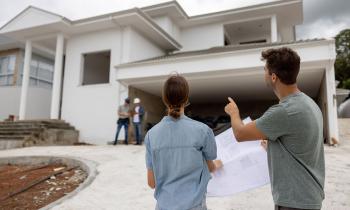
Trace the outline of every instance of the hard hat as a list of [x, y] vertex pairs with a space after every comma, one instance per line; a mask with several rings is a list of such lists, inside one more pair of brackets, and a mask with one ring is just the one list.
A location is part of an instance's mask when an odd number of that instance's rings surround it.
[[133, 104], [139, 103], [142, 101], [138, 98], [135, 98], [133, 102], [135, 103]]

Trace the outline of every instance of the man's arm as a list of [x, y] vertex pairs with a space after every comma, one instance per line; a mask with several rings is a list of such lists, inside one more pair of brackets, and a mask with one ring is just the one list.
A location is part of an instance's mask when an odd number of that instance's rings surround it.
[[261, 139], [266, 139], [266, 136], [257, 128], [256, 123], [255, 121], [249, 123], [245, 125], [243, 123], [240, 117], [239, 110], [236, 104], [233, 100], [233, 99], [229, 97], [228, 100], [229, 100], [229, 104], [227, 104], [225, 108], [225, 112], [230, 116], [231, 120], [231, 125], [235, 136], [238, 142], [249, 141]]

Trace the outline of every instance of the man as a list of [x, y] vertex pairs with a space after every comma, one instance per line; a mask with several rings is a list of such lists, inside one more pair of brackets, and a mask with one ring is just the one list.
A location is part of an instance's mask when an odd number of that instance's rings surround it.
[[258, 119], [246, 125], [243, 124], [239, 114], [239, 110], [235, 102], [229, 97], [230, 102], [225, 108], [225, 112], [230, 115], [232, 127], [235, 135], [238, 141], [247, 141], [257, 139], [268, 139], [267, 150], [269, 170], [272, 192], [276, 210], [313, 209], [321, 209], [324, 192], [325, 170], [323, 140], [323, 123], [322, 114], [320, 110], [313, 100], [299, 90], [297, 86], [296, 81], [300, 66], [300, 59], [296, 52], [288, 48], [281, 48], [277, 49], [270, 49], [262, 52], [262, 60], [266, 61], [265, 70], [265, 79], [268, 86], [272, 88], [275, 94], [279, 98], [279, 103], [271, 107]]
[[117, 130], [115, 138], [114, 145], [116, 145], [118, 139], [119, 133], [122, 127], [124, 127], [125, 137], [125, 139], [124, 144], [128, 145], [128, 132], [129, 122], [130, 112], [129, 108], [130, 100], [127, 98], [126, 97], [124, 104], [120, 106], [119, 107], [118, 112], [119, 118], [117, 122]]
[[135, 98], [134, 100], [134, 104], [135, 106], [133, 112], [133, 116], [134, 132], [136, 140], [136, 144], [134, 145], [142, 145], [142, 122], [144, 114], [144, 109], [141, 105], [141, 101], [139, 98]]

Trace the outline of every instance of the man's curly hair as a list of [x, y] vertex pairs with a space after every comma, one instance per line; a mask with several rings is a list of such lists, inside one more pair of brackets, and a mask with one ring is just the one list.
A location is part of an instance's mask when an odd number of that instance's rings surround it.
[[270, 75], [273, 73], [275, 73], [282, 83], [286, 84], [287, 85], [295, 84], [296, 82], [300, 67], [300, 58], [298, 54], [294, 51], [291, 49], [286, 47], [282, 47], [282, 48], [273, 49], [269, 49], [262, 52], [262, 56], [261, 60], [266, 62], [266, 66], [268, 70]]

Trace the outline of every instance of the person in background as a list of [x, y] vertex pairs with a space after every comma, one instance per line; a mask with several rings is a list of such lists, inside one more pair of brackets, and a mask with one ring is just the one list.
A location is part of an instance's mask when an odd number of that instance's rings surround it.
[[134, 102], [133, 119], [134, 131], [136, 142], [135, 146], [136, 145], [142, 145], [142, 123], [145, 111], [144, 110], [143, 106], [141, 105], [141, 101], [139, 98], [135, 98], [133, 102]]
[[129, 123], [130, 111], [129, 106], [130, 108], [130, 102], [129, 98], [126, 98], [123, 105], [120, 105], [118, 109], [118, 113], [119, 117], [117, 123], [117, 130], [115, 138], [114, 145], [116, 145], [118, 139], [119, 133], [122, 127], [124, 127], [125, 137], [125, 139], [124, 144], [128, 145], [128, 131]]
[[163, 90], [163, 101], [168, 109], [168, 115], [164, 117], [161, 121], [148, 131], [145, 138], [146, 152], [146, 161], [148, 184], [151, 188], [155, 190], [154, 196], [157, 201], [156, 210], [206, 210], [206, 195], [207, 185], [211, 177], [210, 172], [214, 171], [218, 168], [223, 167], [221, 161], [214, 161], [217, 156], [217, 151], [215, 139], [213, 132], [208, 126], [203, 123], [193, 120], [184, 115], [184, 111], [185, 107], [188, 103], [189, 91], [189, 87], [185, 78], [178, 75], [173, 75], [165, 82]]

